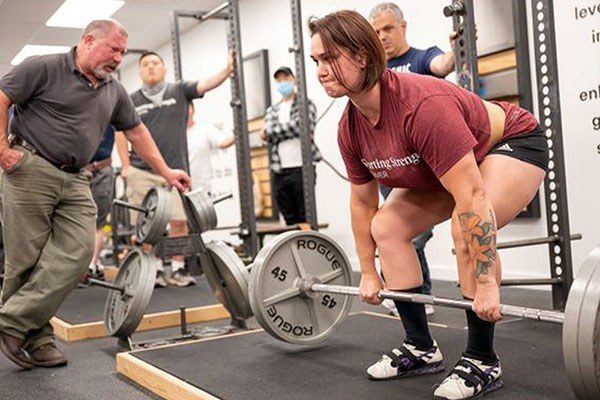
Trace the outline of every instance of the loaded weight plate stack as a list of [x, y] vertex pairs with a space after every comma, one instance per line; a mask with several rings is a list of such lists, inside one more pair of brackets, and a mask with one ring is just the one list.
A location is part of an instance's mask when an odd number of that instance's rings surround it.
[[565, 310], [565, 315], [563, 327], [563, 351], [565, 366], [571, 385], [578, 399], [583, 400], [595, 400], [600, 398], [600, 248], [596, 248], [584, 261], [570, 289]]
[[248, 298], [249, 272], [240, 258], [231, 247], [220, 241], [214, 241], [208, 243], [206, 247], [213, 262], [211, 266], [204, 266], [205, 274], [208, 282], [217, 298], [231, 314], [244, 319], [251, 317], [252, 313]]
[[302, 232], [288, 232], [280, 235], [268, 243], [259, 253], [252, 266], [250, 282], [250, 304], [257, 320], [264, 329], [273, 336], [287, 342], [299, 344], [315, 344], [331, 335], [346, 319], [352, 304], [352, 298], [348, 296], [329, 294], [324, 295], [317, 293], [307, 295], [298, 288], [317, 283], [344, 285], [351, 285], [351, 265], [340, 247], [325, 235], [315, 232]]
[[184, 194], [184, 198], [187, 199], [189, 210], [193, 214], [193, 219], [197, 221], [202, 232], [206, 232], [214, 229], [218, 225], [217, 216], [213, 201], [204, 190], [198, 189]]
[[136, 222], [136, 235], [139, 240], [145, 243], [151, 244], [155, 244], [161, 239], [165, 232], [171, 216], [171, 194], [167, 189], [160, 187], [154, 187], [147, 192], [140, 207], [147, 211], [144, 213], [139, 211]]
[[133, 334], [141, 321], [150, 301], [153, 291], [157, 270], [160, 260], [150, 254], [139, 249], [134, 249], [125, 257], [120, 266], [114, 284], [122, 288], [122, 292], [115, 290], [109, 291], [105, 307], [104, 318], [105, 329], [109, 335], [125, 339]]

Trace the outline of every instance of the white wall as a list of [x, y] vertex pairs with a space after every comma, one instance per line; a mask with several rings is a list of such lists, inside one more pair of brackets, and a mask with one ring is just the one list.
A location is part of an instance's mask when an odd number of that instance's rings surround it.
[[[242, 46], [244, 55], [265, 48], [269, 50], [271, 72], [280, 65], [293, 66], [293, 57], [287, 52], [292, 43], [291, 17], [288, 2], [280, 0], [247, 0], [241, 2]], [[573, 244], [576, 266], [596, 243], [594, 237], [598, 237], [597, 213], [589, 214], [594, 198], [598, 198], [598, 189], [592, 188], [586, 180], [590, 171], [598, 171], [598, 157], [589, 162], [579, 158], [581, 154], [593, 152], [592, 145], [578, 144], [584, 132], [576, 127], [564, 130], [569, 137], [567, 151], [570, 201], [573, 231], [582, 231], [586, 236], [586, 240]], [[199, 79], [223, 67], [226, 52], [225, 23], [221, 21], [210, 21], [182, 34], [183, 73], [184, 79]], [[321, 162], [317, 168], [317, 207], [319, 220], [331, 225], [326, 232], [343, 246], [351, 259], [355, 259], [348, 206], [349, 190], [348, 184], [340, 179]], [[451, 20], [443, 17], [442, 8], [449, 3], [444, 0], [429, 0], [411, 1], [398, 1], [408, 22], [408, 41], [415, 47], [426, 47], [435, 44], [445, 50], [449, 49], [447, 38], [451, 28]], [[547, 248], [539, 246], [502, 252], [503, 269], [506, 277], [549, 276]], [[427, 253], [434, 277], [452, 279], [456, 276], [454, 260], [450, 251], [452, 244], [448, 222], [434, 229], [435, 235], [428, 246]], [[337, 124], [346, 101], [340, 99], [317, 126], [316, 141], [326, 158], [344, 171], [336, 140]], [[200, 118], [213, 122], [232, 120], [229, 105], [230, 87], [226, 84], [196, 103]], [[303, 0], [302, 4], [304, 20], [311, 15], [322, 16], [337, 9], [353, 8], [365, 15], [378, 0]], [[502, 230], [498, 236], [501, 241], [546, 235], [545, 220], [543, 215], [539, 220], [519, 220]], [[315, 67], [308, 56], [309, 38], [305, 29], [304, 40], [306, 49], [307, 83], [309, 96], [316, 104], [320, 113], [330, 102], [315, 78]], [[562, 102], [564, 124], [579, 124], [577, 111], [567, 99]], [[239, 220], [239, 209], [232, 204], [222, 205], [219, 212], [221, 222]], [[123, 70], [123, 81], [130, 90], [139, 87], [136, 65]], [[168, 66], [172, 65], [170, 43], [158, 49]], [[561, 91], [569, 94], [569, 82], [575, 88], [580, 87], [566, 77], [561, 79]], [[565, 39], [560, 52], [575, 52], [575, 46], [568, 48], [569, 41]], [[482, 36], [489, 21], [478, 21], [478, 30]], [[565, 67], [567, 59], [561, 59], [561, 68]], [[560, 24], [559, 28], [567, 32], [569, 28]], [[273, 100], [279, 99], [277, 93], [273, 91]], [[598, 75], [598, 68], [590, 73]], [[233, 166], [236, 161], [231, 152]], [[572, 56], [581, 57], [578, 52]]]
[[477, 26], [477, 52], [479, 56], [507, 49], [514, 46], [514, 33], [512, 13], [512, 0], [478, 0], [474, 2], [474, 13]]
[[[592, 33], [600, 31], [600, 6], [596, 0], [579, 0], [575, 1], [554, 1], [560, 95], [563, 138], [568, 186], [568, 204], [570, 211], [571, 232], [581, 232], [584, 236], [583, 240], [573, 245], [574, 255], [575, 271], [583, 259], [600, 241], [600, 188], [598, 175], [600, 168], [600, 129], [593, 127], [593, 118], [600, 118], [600, 100], [598, 96], [600, 91], [600, 40], [592, 41]], [[588, 101], [580, 101], [580, 93], [596, 90], [596, 98]], [[585, 18], [575, 18], [576, 10], [588, 14]], [[591, 14], [588, 8], [595, 12]]]

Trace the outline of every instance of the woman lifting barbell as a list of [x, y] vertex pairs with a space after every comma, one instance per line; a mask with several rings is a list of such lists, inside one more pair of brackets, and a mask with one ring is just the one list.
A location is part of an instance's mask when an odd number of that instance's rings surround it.
[[[469, 332], [467, 348], [453, 370], [435, 390], [434, 397], [442, 399], [462, 399], [482, 395], [501, 387], [501, 367], [493, 348], [494, 323], [501, 318], [499, 307], [500, 258], [496, 251], [496, 231], [510, 222], [532, 199], [544, 178], [548, 162], [547, 142], [543, 131], [530, 113], [507, 102], [488, 102], [446, 81], [418, 75], [387, 70], [385, 52], [368, 21], [354, 11], [338, 11], [321, 18], [310, 18], [311, 56], [316, 63], [318, 78], [329, 97], [348, 97], [349, 101], [339, 124], [338, 141], [351, 183], [350, 205], [353, 231], [362, 274], [360, 285], [361, 299], [372, 304], [380, 303], [377, 293], [385, 286], [375, 269], [375, 249], [378, 248], [386, 288], [421, 294], [422, 276], [411, 239], [429, 228], [450, 218], [462, 293], [465, 298], [474, 299], [474, 311], [466, 311]], [[384, 380], [438, 372], [443, 369], [443, 357], [429, 331], [423, 304], [396, 301], [406, 334], [403, 345], [388, 352], [366, 371], [371, 379]], [[379, 209], [377, 182], [395, 189]]]

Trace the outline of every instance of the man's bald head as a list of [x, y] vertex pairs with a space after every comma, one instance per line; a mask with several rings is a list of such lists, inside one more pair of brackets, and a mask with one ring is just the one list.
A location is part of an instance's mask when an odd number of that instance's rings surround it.
[[86, 74], [92, 75], [97, 79], [103, 79], [116, 70], [121, 62], [127, 46], [128, 33], [122, 24], [115, 20], [111, 19], [93, 20], [84, 30], [83, 34], [77, 46], [77, 60]]
[[124, 26], [119, 22], [113, 19], [98, 19], [100, 20], [95, 20], [89, 23], [85, 29], [84, 29], [82, 37], [88, 34], [104, 36], [108, 35], [113, 29], [119, 30], [117, 31], [126, 38], [128, 38], [128, 33]]

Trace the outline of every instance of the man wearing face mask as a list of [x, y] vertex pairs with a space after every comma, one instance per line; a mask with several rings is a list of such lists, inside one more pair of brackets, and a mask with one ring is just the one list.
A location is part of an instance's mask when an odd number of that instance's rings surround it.
[[[300, 114], [296, 98], [294, 74], [290, 68], [284, 66], [276, 70], [274, 74], [277, 90], [282, 97], [282, 101], [268, 108], [265, 117], [265, 127], [259, 136], [270, 145], [270, 168], [274, 174], [273, 188], [277, 205], [288, 226], [306, 221], [305, 212], [302, 173], [302, 160], [300, 122]], [[312, 138], [316, 124], [317, 115], [314, 103], [309, 100], [309, 131]], [[313, 161], [318, 162], [322, 157], [313, 140], [311, 147]]]

